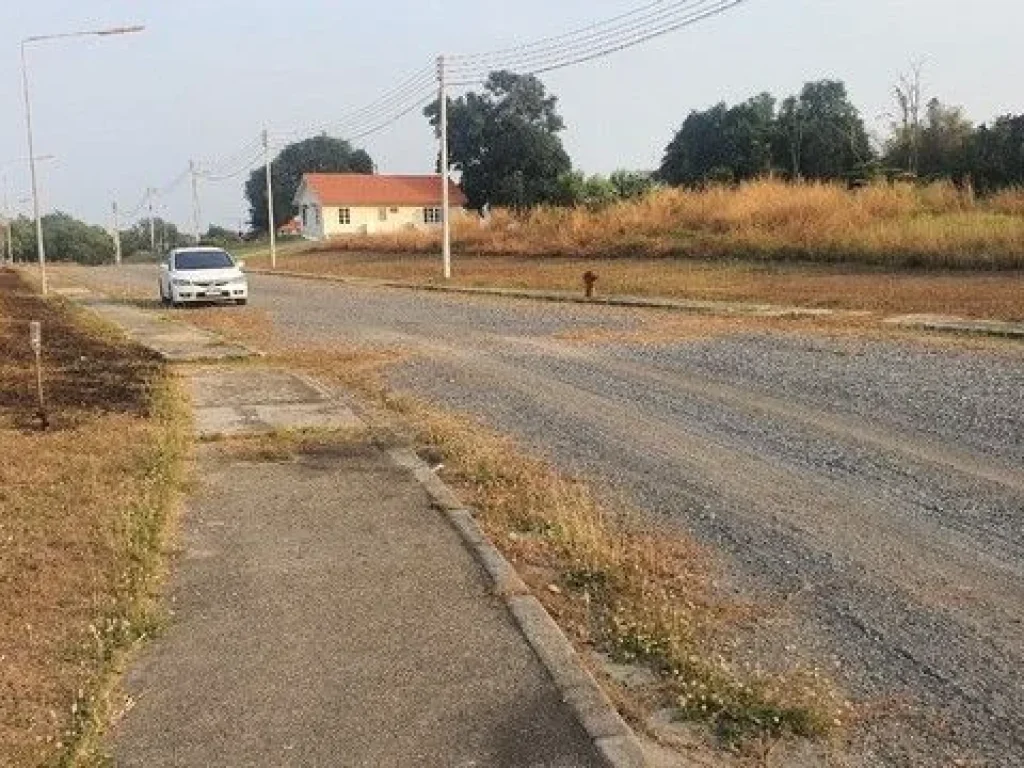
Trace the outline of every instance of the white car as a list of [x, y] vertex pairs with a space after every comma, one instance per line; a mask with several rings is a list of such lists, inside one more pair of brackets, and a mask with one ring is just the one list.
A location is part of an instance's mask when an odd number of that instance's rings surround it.
[[210, 247], [173, 249], [160, 265], [159, 286], [161, 302], [175, 306], [186, 303], [205, 302], [232, 302], [243, 305], [247, 303], [248, 297], [247, 278], [241, 269], [245, 262], [237, 262], [226, 250]]

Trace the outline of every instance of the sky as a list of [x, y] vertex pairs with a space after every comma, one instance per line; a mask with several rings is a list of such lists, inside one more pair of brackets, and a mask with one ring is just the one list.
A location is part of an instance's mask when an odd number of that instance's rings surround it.
[[[276, 136], [306, 137], [368, 103], [444, 54], [487, 52], [563, 33], [647, 4], [647, 0], [401, 0], [362, 4], [325, 0], [1, 0], [0, 7], [0, 174], [8, 179], [10, 206], [27, 214], [30, 210], [19, 44], [23, 37], [141, 23], [147, 29], [134, 35], [52, 41], [27, 48], [36, 153], [55, 156], [39, 166], [43, 211], [60, 210], [109, 227], [115, 200], [124, 214], [133, 212], [148, 187], [160, 188], [179, 177], [193, 157], [201, 166], [226, 173], [258, 154], [257, 138], [265, 125]], [[577, 168], [588, 173], [657, 168], [665, 146], [690, 111], [768, 91], [780, 98], [798, 91], [804, 82], [828, 77], [845, 81], [870, 130], [883, 138], [893, 109], [892, 88], [900, 74], [922, 61], [925, 95], [962, 106], [976, 123], [1004, 113], [1024, 113], [1019, 34], [1024, 25], [1024, 3], [1016, 0], [750, 0], [724, 14], [612, 56], [541, 76], [566, 122], [562, 138]], [[382, 174], [431, 172], [437, 149], [425, 118], [416, 110], [383, 131], [355, 143], [370, 152]], [[201, 225], [244, 226], [248, 211], [242, 192], [243, 177], [199, 184]], [[158, 198], [156, 213], [191, 231], [191, 193], [187, 181]]]

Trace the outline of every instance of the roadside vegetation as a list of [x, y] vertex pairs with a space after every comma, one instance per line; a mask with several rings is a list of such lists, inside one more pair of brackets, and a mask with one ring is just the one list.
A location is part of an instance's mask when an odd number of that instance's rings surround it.
[[[763, 179], [734, 186], [714, 186], [699, 190], [664, 188], [639, 198], [596, 208], [540, 207], [518, 214], [511, 210], [496, 210], [486, 223], [472, 215], [455, 220], [454, 245], [459, 253], [509, 256], [577, 258], [668, 257], [691, 259], [774, 261], [895, 268], [1024, 270], [1024, 190], [1007, 191], [984, 200], [945, 182], [922, 187], [903, 183], [880, 183], [854, 190], [830, 183], [791, 183]], [[440, 245], [437, 233], [402, 232], [396, 235], [360, 236], [334, 239], [317, 247], [324, 252], [343, 250], [394, 252], [436, 251]]]
[[[96, 755], [96, 736], [112, 713], [111, 689], [122, 654], [158, 628], [161, 616], [155, 600], [168, 526], [189, 443], [188, 416], [182, 400], [163, 363], [95, 319], [58, 300], [44, 301], [11, 271], [0, 271], [0, 443], [3, 447], [0, 475], [0, 598], [3, 616], [0, 628], [0, 765], [76, 765]], [[48, 426], [42, 430], [37, 411], [33, 357], [27, 342], [29, 320], [43, 322], [43, 375]]]

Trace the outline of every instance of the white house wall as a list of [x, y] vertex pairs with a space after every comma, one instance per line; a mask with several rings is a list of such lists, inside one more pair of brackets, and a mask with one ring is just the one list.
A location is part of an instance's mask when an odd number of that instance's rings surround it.
[[[295, 200], [298, 211], [299, 222], [301, 227], [301, 233], [304, 238], [319, 240], [324, 238], [324, 225], [323, 210], [320, 206], [318, 198], [304, 185], [300, 190]], [[306, 212], [305, 220], [303, 216], [304, 208]]]
[[[348, 207], [350, 212], [350, 224], [341, 225], [339, 211], [344, 206], [324, 207], [323, 228], [324, 236], [329, 237], [348, 234], [387, 234], [410, 229], [425, 230], [439, 228], [440, 224], [425, 224], [424, 219], [424, 207], [403, 207], [385, 206], [386, 218], [383, 222], [380, 217], [381, 207]], [[452, 218], [462, 215], [464, 209], [453, 206], [450, 210]]]

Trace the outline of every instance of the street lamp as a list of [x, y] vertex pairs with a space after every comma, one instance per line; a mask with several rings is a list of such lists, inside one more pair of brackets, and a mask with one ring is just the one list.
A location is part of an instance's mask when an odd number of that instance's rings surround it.
[[36, 170], [29, 89], [26, 58], [26, 48], [28, 44], [59, 39], [97, 36], [102, 37], [134, 33], [144, 30], [142, 25], [109, 28], [101, 30], [84, 31], [46, 35], [31, 36], [22, 40], [20, 45], [23, 91], [24, 97], [33, 208], [35, 222], [37, 250], [40, 272], [42, 295], [47, 295], [47, 284], [45, 268], [45, 251], [41, 220]]

